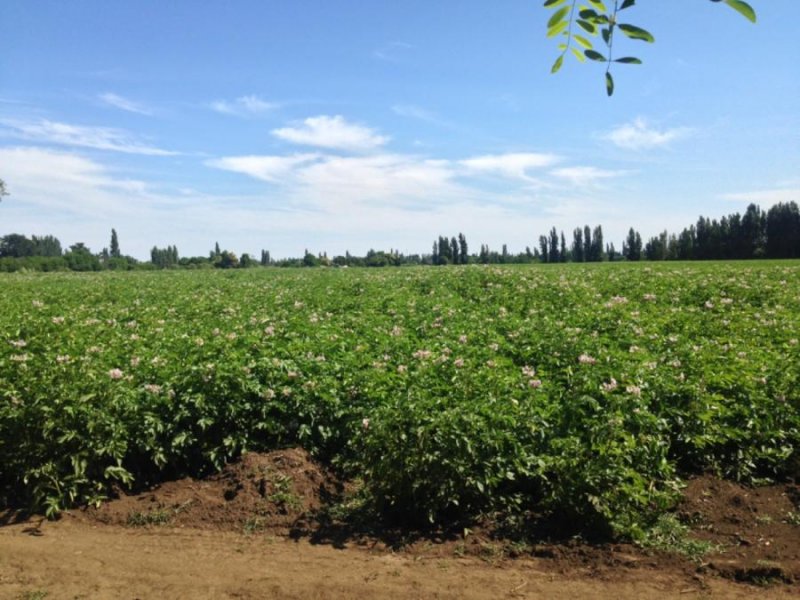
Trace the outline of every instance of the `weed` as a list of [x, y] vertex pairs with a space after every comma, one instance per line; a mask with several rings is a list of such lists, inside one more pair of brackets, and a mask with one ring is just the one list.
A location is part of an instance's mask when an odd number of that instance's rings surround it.
[[646, 532], [645, 537], [638, 543], [644, 548], [680, 554], [694, 561], [698, 561], [706, 554], [718, 549], [713, 543], [692, 539], [689, 535], [689, 528], [680, 522], [675, 515], [667, 513], [661, 516], [650, 530]]
[[791, 525], [800, 526], [800, 511], [789, 511], [784, 518], [783, 521]]
[[174, 509], [158, 508], [147, 511], [134, 511], [129, 514], [126, 522], [128, 526], [135, 527], [158, 526], [165, 525], [171, 522], [176, 513]]

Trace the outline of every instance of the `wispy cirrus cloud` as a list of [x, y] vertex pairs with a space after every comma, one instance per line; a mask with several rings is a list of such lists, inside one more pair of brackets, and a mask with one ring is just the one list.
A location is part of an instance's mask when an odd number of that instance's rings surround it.
[[603, 169], [591, 166], [572, 166], [552, 170], [550, 174], [560, 179], [568, 181], [574, 185], [581, 187], [595, 184], [602, 180], [619, 177], [627, 173], [623, 171], [615, 171]]
[[410, 118], [432, 123], [441, 123], [441, 120], [432, 112], [419, 106], [406, 104], [396, 104], [391, 107], [392, 111], [399, 116]]
[[88, 148], [132, 154], [159, 156], [171, 156], [179, 153], [148, 145], [136, 136], [128, 132], [114, 128], [76, 125], [42, 119], [34, 121], [24, 121], [12, 119], [2, 119], [0, 123], [5, 126], [13, 137], [38, 142], [53, 144]]
[[225, 157], [206, 161], [206, 165], [215, 168], [247, 175], [256, 179], [273, 183], [285, 182], [292, 177], [298, 168], [318, 160], [322, 156], [318, 154], [308, 153], [285, 156], [253, 155]]
[[395, 41], [393, 42], [389, 42], [374, 50], [373, 53], [373, 57], [383, 61], [392, 62], [399, 62], [402, 54], [414, 48], [412, 44], [400, 41]]
[[559, 156], [547, 153], [510, 153], [486, 155], [461, 160], [460, 164], [467, 169], [474, 172], [523, 180], [530, 180], [530, 170], [540, 169], [552, 166], [561, 160]]
[[155, 113], [153, 109], [141, 103], [134, 101], [111, 92], [107, 92], [99, 95], [98, 97], [100, 101], [109, 106], [125, 111], [146, 116], [151, 116]]
[[218, 100], [211, 103], [210, 108], [215, 111], [222, 114], [238, 116], [254, 116], [266, 113], [274, 110], [278, 108], [280, 104], [267, 101], [255, 95], [245, 95], [232, 100]]
[[621, 125], [602, 135], [601, 138], [610, 141], [618, 147], [630, 150], [645, 150], [667, 146], [672, 142], [689, 136], [693, 130], [689, 128], [682, 127], [660, 130], [650, 125], [646, 119], [638, 117], [632, 121]]
[[272, 135], [282, 140], [295, 144], [322, 148], [360, 152], [374, 149], [384, 145], [389, 141], [389, 137], [378, 134], [374, 129], [358, 124], [349, 122], [340, 115], [333, 116], [321, 115], [314, 117], [309, 117], [297, 125], [272, 130]]

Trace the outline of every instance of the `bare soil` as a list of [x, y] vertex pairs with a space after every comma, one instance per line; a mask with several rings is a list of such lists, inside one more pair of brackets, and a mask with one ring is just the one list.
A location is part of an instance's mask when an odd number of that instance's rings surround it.
[[800, 485], [778, 485], [752, 489], [706, 476], [689, 481], [676, 515], [691, 526], [691, 538], [713, 543], [715, 549], [697, 562], [673, 553], [658, 552], [624, 544], [590, 544], [574, 540], [527, 543], [505, 539], [487, 527], [475, 527], [466, 534], [424, 533], [339, 527], [325, 517], [324, 507], [343, 493], [344, 485], [298, 448], [263, 454], [250, 454], [211, 478], [174, 481], [135, 495], [122, 495], [97, 509], [72, 510], [53, 523], [39, 518], [16, 520], [11, 512], [0, 516], [0, 598], [491, 598], [741, 598], [800, 598]]

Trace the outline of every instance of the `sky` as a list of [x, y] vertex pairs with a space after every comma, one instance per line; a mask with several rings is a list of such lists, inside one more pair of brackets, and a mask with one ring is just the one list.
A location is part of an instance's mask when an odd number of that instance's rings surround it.
[[316, 253], [362, 255], [371, 248], [425, 254], [437, 236], [464, 233], [474, 253], [483, 244], [519, 253], [554, 226], [570, 235], [575, 227], [602, 225], [606, 240], [619, 247], [630, 226], [646, 238], [666, 229], [676, 233], [702, 215], [718, 218], [757, 205], [800, 200], [800, 46], [793, 17], [798, 0], [750, 0], [760, 16], [755, 26], [722, 4], [692, 0], [640, 0], [622, 16], [654, 33], [655, 45], [619, 38], [614, 52], [642, 58], [643, 66], [615, 66], [616, 93], [606, 97], [602, 64], [567, 60], [559, 74], [549, 74], [559, 42], [544, 35], [550, 13], [538, 1], [418, 0], [367, 3], [362, 0], [94, 1], [2, 0], [0, 14], [0, 174], [10, 194], [0, 201], [0, 234], [56, 235], [65, 247], [80, 241], [99, 253], [116, 228], [122, 252], [146, 260], [153, 246], [177, 245], [181, 256], [207, 255], [215, 243], [238, 254], [269, 250], [274, 258]]

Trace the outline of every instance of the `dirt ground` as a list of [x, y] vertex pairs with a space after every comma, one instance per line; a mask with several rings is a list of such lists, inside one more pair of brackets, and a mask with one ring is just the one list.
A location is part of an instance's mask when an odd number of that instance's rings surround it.
[[690, 481], [676, 515], [691, 527], [691, 538], [714, 543], [714, 550], [697, 560], [622, 544], [591, 545], [574, 541], [522, 544], [500, 539], [477, 527], [466, 536], [401, 536], [395, 532], [367, 533], [326, 527], [314, 514], [342, 489], [340, 484], [301, 450], [291, 449], [267, 454], [251, 454], [211, 478], [168, 482], [153, 490], [112, 500], [98, 509], [71, 511], [54, 523], [36, 518], [17, 522], [11, 512], [0, 516], [0, 599], [144, 598], [615, 598], [798, 598], [800, 589], [800, 486], [782, 485], [751, 489], [708, 477]]

